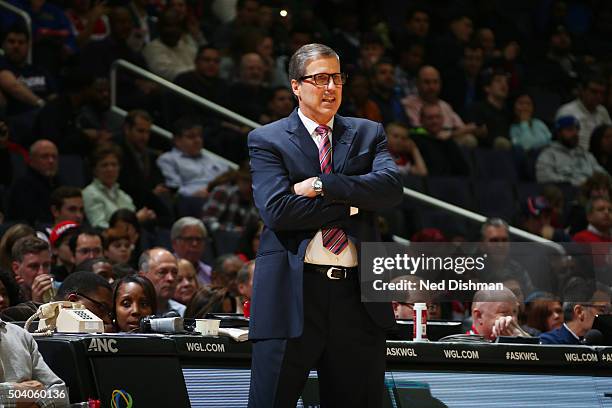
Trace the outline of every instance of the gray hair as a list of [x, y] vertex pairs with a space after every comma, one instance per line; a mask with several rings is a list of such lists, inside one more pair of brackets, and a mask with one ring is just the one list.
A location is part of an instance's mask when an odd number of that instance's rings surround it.
[[481, 238], [485, 236], [484, 235], [486, 228], [491, 227], [502, 227], [506, 229], [507, 231], [509, 230], [509, 226], [507, 222], [501, 218], [497, 217], [493, 217], [485, 220], [486, 221], [482, 224], [480, 232], [481, 232]]
[[252, 260], [243, 265], [241, 269], [239, 271], [237, 275], [236, 280], [238, 284], [247, 284], [250, 280], [251, 276], [250, 269], [254, 266], [255, 262], [256, 261]]
[[178, 238], [181, 234], [183, 229], [189, 226], [194, 226], [200, 229], [205, 239], [208, 235], [207, 230], [202, 221], [194, 217], [186, 216], [188, 217], [183, 217], [179, 219], [172, 225], [171, 232], [171, 240], [173, 241]]
[[321, 58], [332, 57], [339, 59], [338, 54], [331, 48], [325, 45], [316, 43], [308, 44], [301, 47], [294, 53], [289, 62], [288, 70], [289, 80], [298, 80], [305, 75], [306, 66], [313, 60]]

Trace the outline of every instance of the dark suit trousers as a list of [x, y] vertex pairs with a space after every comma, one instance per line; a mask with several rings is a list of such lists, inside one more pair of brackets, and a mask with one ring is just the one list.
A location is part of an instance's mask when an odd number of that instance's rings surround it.
[[251, 382], [249, 408], [289, 407], [294, 408], [301, 394], [311, 369], [317, 369], [322, 408], [345, 407], [381, 407], [384, 387], [385, 355], [385, 332], [372, 321], [360, 300], [358, 279], [340, 280], [330, 280], [321, 275], [305, 272], [303, 281], [304, 299], [304, 329], [301, 337], [289, 339], [258, 340], [253, 343]]

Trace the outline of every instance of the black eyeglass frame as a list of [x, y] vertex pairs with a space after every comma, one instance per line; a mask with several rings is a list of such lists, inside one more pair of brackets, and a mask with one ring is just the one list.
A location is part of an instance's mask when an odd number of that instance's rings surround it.
[[[301, 82], [307, 79], [312, 78], [315, 85], [321, 87], [329, 85], [330, 77], [336, 86], [340, 86], [345, 85], [348, 78], [348, 74], [341, 72], [337, 73], [319, 73], [300, 77], [299, 80]], [[325, 78], [327, 80], [323, 83], [323, 79], [317, 81], [317, 77], [321, 78]], [[339, 82], [335, 79], [339, 78]]]

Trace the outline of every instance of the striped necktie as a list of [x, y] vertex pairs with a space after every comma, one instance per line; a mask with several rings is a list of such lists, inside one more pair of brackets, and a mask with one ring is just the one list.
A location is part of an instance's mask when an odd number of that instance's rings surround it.
[[[319, 125], [314, 131], [321, 137], [321, 141], [319, 151], [319, 159], [322, 174], [328, 174], [332, 173], [332, 157], [331, 144], [329, 138], [329, 133], [331, 129], [325, 125]], [[348, 245], [348, 240], [344, 231], [340, 228], [335, 227], [333, 228], [322, 228], [322, 237], [324, 247], [336, 255], [339, 255]]]

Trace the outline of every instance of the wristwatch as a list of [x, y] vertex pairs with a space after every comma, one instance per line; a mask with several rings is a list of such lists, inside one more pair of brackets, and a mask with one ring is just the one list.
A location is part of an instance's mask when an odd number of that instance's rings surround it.
[[312, 187], [316, 194], [319, 195], [323, 195], [323, 185], [321, 179], [318, 177], [317, 177], [313, 180], [312, 185]]

